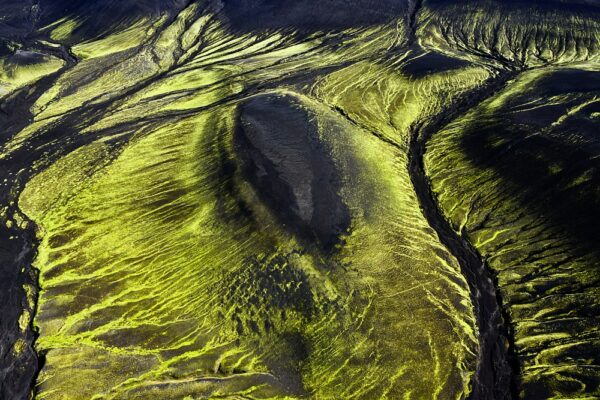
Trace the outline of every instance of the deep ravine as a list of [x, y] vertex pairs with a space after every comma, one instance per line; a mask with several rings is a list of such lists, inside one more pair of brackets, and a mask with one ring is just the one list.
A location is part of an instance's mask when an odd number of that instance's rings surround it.
[[409, 172], [419, 203], [429, 224], [436, 232], [440, 240], [457, 259], [469, 286], [478, 324], [479, 352], [476, 369], [471, 382], [470, 400], [500, 400], [516, 398], [516, 381], [518, 374], [518, 364], [514, 355], [509, 315], [503, 310], [501, 297], [495, 283], [493, 272], [489, 270], [481, 256], [468, 240], [464, 234], [458, 234], [444, 216], [438, 205], [425, 170], [423, 158], [428, 139], [446, 124], [478, 103], [488, 98], [507, 83], [516, 74], [503, 72], [465, 99], [455, 104], [432, 121], [416, 124], [413, 128], [409, 151]]

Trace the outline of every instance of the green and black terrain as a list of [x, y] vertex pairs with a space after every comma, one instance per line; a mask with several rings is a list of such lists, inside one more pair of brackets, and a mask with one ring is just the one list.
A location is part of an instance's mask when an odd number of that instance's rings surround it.
[[0, 400], [216, 399], [468, 399], [600, 399], [600, 0], [0, 0]]

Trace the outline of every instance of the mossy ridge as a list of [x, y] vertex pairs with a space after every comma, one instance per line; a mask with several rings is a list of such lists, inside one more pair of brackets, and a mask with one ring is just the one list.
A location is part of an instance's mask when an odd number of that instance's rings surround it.
[[10, 56], [0, 57], [0, 100], [4, 99], [19, 89], [33, 84], [40, 79], [58, 71], [64, 66], [64, 62], [56, 57], [38, 52], [21, 50]]
[[[207, 393], [217, 388], [201, 380], [184, 377], [204, 371], [207, 376], [237, 371], [228, 390], [230, 394], [240, 390], [260, 397], [281, 396], [284, 392], [264, 375], [269, 373], [265, 365], [279, 365], [277, 360], [269, 360], [270, 350], [279, 343], [286, 349], [286, 342], [273, 339], [256, 343], [256, 335], [239, 337], [235, 323], [215, 339], [210, 339], [215, 327], [228, 325], [212, 305], [221, 293], [210, 290], [209, 272], [201, 269], [202, 278], [193, 285], [182, 272], [197, 270], [198, 265], [210, 266], [213, 262], [207, 260], [211, 253], [226, 251], [228, 255], [212, 266], [214, 279], [221, 279], [222, 270], [216, 266], [231, 265], [231, 249], [240, 245], [219, 246], [219, 251], [207, 243], [201, 246], [189, 245], [189, 240], [216, 237], [224, 236], [243, 241], [242, 254], [234, 256], [240, 260], [255, 254], [260, 243], [271, 244], [274, 239], [258, 239], [265, 234], [250, 233], [248, 223], [236, 223], [234, 233], [218, 233], [224, 226], [219, 221], [224, 210], [236, 215], [234, 203], [221, 195], [202, 206], [197, 199], [209, 196], [211, 184], [198, 184], [199, 162], [215, 156], [218, 146], [192, 139], [199, 132], [231, 131], [226, 118], [219, 122], [201, 117], [199, 121], [166, 127], [130, 145], [116, 161], [63, 206], [48, 212], [40, 225], [47, 232], [41, 246], [37, 264], [42, 270], [42, 296], [38, 318], [41, 334], [38, 348], [47, 350], [47, 363], [40, 378], [40, 398], [53, 398], [53, 393], [87, 393], [108, 397], [135, 396], [139, 393], [152, 393], [158, 390], [165, 396], [186, 393]], [[395, 393], [402, 390], [396, 379], [409, 375], [414, 385], [419, 385], [423, 362], [427, 362], [428, 354], [421, 362], [401, 367], [390, 382], [384, 371], [398, 358], [389, 355], [391, 347], [381, 353], [380, 366], [372, 365], [369, 375], [377, 385], [364, 387], [348, 385], [345, 377], [358, 373], [364, 377], [366, 363], [358, 361], [372, 356], [372, 340], [381, 335], [374, 327], [378, 325], [384, 309], [394, 310], [388, 318], [397, 319], [398, 306], [407, 300], [396, 294], [378, 306], [376, 283], [382, 278], [369, 278], [374, 260], [383, 256], [376, 243], [378, 234], [368, 226], [380, 226], [382, 220], [374, 211], [371, 223], [363, 222], [351, 239], [348, 251], [354, 255], [342, 256], [341, 261], [357, 269], [356, 278], [348, 278], [340, 267], [334, 269], [325, 286], [326, 296], [342, 302], [311, 323], [301, 323], [289, 313], [286, 324], [301, 328], [311, 351], [299, 371], [311, 389], [325, 397], [337, 396], [341, 389], [349, 398], [366, 396], [370, 393]], [[71, 383], [72, 369], [59, 367], [84, 354], [92, 358], [106, 359], [113, 366], [103, 371], [119, 371], [128, 357], [135, 360], [136, 369], [122, 375], [122, 383], [114, 386], [114, 375], [108, 375], [106, 380], [96, 375], [95, 384], [79, 387]], [[437, 318], [427, 317], [430, 321], [455, 317], [446, 307], [468, 310], [468, 305], [440, 300], [442, 295], [449, 288], [460, 291], [449, 260], [440, 255], [442, 277], [424, 286], [423, 280], [415, 277], [414, 291], [425, 289], [436, 306], [422, 309], [425, 314], [442, 312]], [[435, 354], [443, 349], [434, 344], [450, 333], [459, 335], [462, 328], [473, 334], [470, 328], [456, 326], [440, 337], [434, 335], [442, 326], [433, 329], [420, 346], [436, 348]], [[364, 146], [365, 140], [373, 144], [372, 160], [386, 146], [366, 134], [368, 139], [355, 136], [356, 145]], [[444, 383], [446, 376], [438, 375], [440, 391], [464, 390], [460, 382]], [[341, 353], [337, 356], [356, 360], [348, 364], [331, 356], [350, 343], [355, 342], [353, 355]], [[180, 294], [175, 288], [177, 279], [164, 268], [176, 268], [176, 275], [186, 280], [185, 293]], [[189, 319], [171, 318], [168, 310], [177, 315], [203, 315], [203, 323], [190, 325]], [[153, 247], [152, 254], [164, 261], [150, 261], [147, 255], [136, 258], [134, 254]], [[94, 370], [94, 365], [77, 364], [82, 380], [86, 383], [86, 373]], [[309, 267], [311, 280], [321, 281], [322, 267]], [[336, 121], [335, 113], [329, 112], [332, 116], [321, 120], [326, 134], [325, 125], [349, 124]], [[174, 252], [185, 247], [188, 252], [203, 249], [203, 255], [185, 256]], [[361, 210], [362, 195], [355, 193], [347, 196], [356, 198], [353, 209]], [[35, 191], [29, 190], [23, 199], [23, 204], [44, 204], [27, 198]], [[184, 337], [177, 339], [178, 335], [158, 335], [171, 330], [185, 333]], [[413, 393], [430, 390], [429, 384], [411, 389]], [[181, 310], [181, 301], [190, 296], [195, 299]], [[205, 300], [198, 293], [214, 293], [215, 297]], [[126, 184], [134, 173], [138, 186]], [[392, 166], [395, 172], [385, 172], [386, 176], [395, 176], [401, 171]], [[78, 220], [89, 214], [92, 225]], [[400, 238], [396, 235], [387, 245], [393, 247]], [[256, 354], [252, 348], [264, 349], [265, 355]], [[98, 295], [105, 296], [102, 302], [93, 301]], [[404, 341], [411, 337], [408, 331], [403, 331]], [[342, 155], [346, 150], [338, 145], [337, 153]], [[274, 323], [273, 330], [287, 331]], [[462, 343], [451, 352], [462, 352]], [[331, 312], [340, 308], [348, 310], [338, 314]], [[157, 381], [154, 387], [148, 387], [147, 381]], [[434, 239], [422, 237], [423, 245]], [[463, 303], [469, 295], [462, 289]], [[174, 263], [165, 261], [170, 257], [180, 261]], [[218, 174], [217, 159], [212, 168]], [[111, 254], [125, 258], [111, 260]], [[92, 326], [85, 324], [86, 320], [96, 321]], [[155, 303], [157, 297], [163, 299], [159, 306]], [[395, 232], [403, 225], [393, 224]], [[151, 278], [148, 274], [159, 275], [163, 278]], [[149, 168], [148, 159], [157, 167]], [[183, 166], [187, 163], [190, 169], [189, 174]], [[169, 167], [178, 169], [174, 176]], [[193, 222], [188, 218], [208, 220]], [[215, 357], [220, 359], [215, 371]], [[341, 296], [338, 290], [350, 291]], [[157, 229], [168, 231], [157, 235]], [[121, 243], [115, 249], [110, 243]], [[62, 321], [62, 312], [69, 316]], [[357, 259], [356, 252], [365, 254]], [[230, 354], [226, 359], [218, 354]], [[443, 359], [436, 355], [437, 364]], [[194, 234], [194, 227], [202, 230]], [[164, 142], [172, 143], [165, 149]], [[205, 232], [210, 227], [215, 233]], [[178, 243], [173, 249], [169, 243]], [[242, 307], [244, 313], [252, 310]], [[190, 134], [182, 135], [186, 128]], [[108, 236], [99, 232], [112, 232]], [[392, 287], [385, 291], [398, 291]], [[398, 341], [391, 338], [390, 345]], [[42, 174], [37, 181], [45, 180]], [[419, 357], [416, 352], [409, 357]], [[421, 245], [413, 243], [417, 250]], [[131, 274], [132, 264], [136, 272]], [[343, 281], [342, 288], [335, 289]], [[156, 292], [160, 286], [162, 295]], [[381, 347], [381, 338], [376, 343]]]
[[597, 107], [598, 79], [593, 64], [588, 64], [585, 70], [553, 68], [539, 69], [525, 73], [496, 96], [448, 126], [432, 138], [426, 157], [426, 165], [441, 206], [458, 232], [465, 232], [498, 275], [498, 284], [514, 324], [515, 345], [522, 370], [520, 390], [524, 398], [584, 398], [598, 394], [600, 380], [594, 355], [598, 352], [597, 308], [598, 277], [595, 272], [598, 255], [593, 240], [586, 232], [595, 232], [595, 227], [589, 225], [596, 219], [593, 190], [595, 178], [593, 131], [597, 126], [593, 114]]
[[425, 1], [424, 7], [419, 15], [420, 20], [417, 37], [423, 47], [472, 61], [502, 68], [519, 69], [543, 66], [548, 64], [561, 65], [577, 62], [599, 61], [600, 54], [598, 8], [567, 5], [516, 2], [512, 3], [493, 0], [483, 0], [476, 3], [471, 2]]

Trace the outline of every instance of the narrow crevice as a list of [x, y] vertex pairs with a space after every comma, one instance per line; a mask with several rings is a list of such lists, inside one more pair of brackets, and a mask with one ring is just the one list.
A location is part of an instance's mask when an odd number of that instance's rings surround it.
[[[479, 353], [475, 372], [472, 378], [469, 400], [509, 400], [518, 398], [518, 380], [520, 367], [515, 352], [512, 324], [509, 312], [503, 306], [503, 301], [494, 272], [490, 270], [485, 260], [471, 244], [464, 230], [460, 233], [456, 232], [439, 207], [424, 168], [424, 156], [427, 142], [432, 135], [453, 120], [464, 114], [474, 106], [491, 97], [517, 76], [518, 72], [510, 70], [501, 72], [476, 91], [468, 93], [434, 118], [414, 125], [409, 146], [409, 160], [408, 171], [421, 208], [429, 224], [436, 232], [440, 240], [458, 261], [469, 286], [479, 329]], [[341, 107], [331, 107], [341, 116], [351, 123], [367, 131], [379, 139], [399, 150], [403, 150], [401, 146], [354, 120]]]
[[415, 43], [417, 39], [417, 20], [418, 14], [422, 6], [423, 0], [409, 0], [408, 5], [409, 5], [408, 10], [408, 22], [407, 20], [409, 34], [408, 39], [408, 44], [409, 46]]
[[478, 90], [467, 97], [455, 103], [431, 122], [414, 124], [409, 150], [409, 175], [422, 210], [429, 224], [436, 232], [440, 240], [457, 259], [469, 286], [476, 313], [479, 332], [479, 353], [475, 372], [472, 378], [470, 400], [501, 400], [517, 398], [518, 363], [514, 351], [514, 341], [512, 333], [510, 317], [502, 305], [502, 300], [493, 271], [490, 270], [485, 261], [469, 241], [464, 232], [460, 234], [455, 231], [440, 209], [426, 173], [423, 159], [428, 139], [445, 125], [485, 99], [489, 98], [505, 85], [511, 79], [517, 75], [513, 72], [502, 72]]

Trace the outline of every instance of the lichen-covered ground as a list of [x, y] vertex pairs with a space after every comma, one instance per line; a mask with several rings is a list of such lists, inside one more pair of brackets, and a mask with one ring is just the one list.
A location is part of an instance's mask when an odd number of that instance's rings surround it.
[[[600, 10], [593, 2], [407, 1], [309, 1], [275, 2], [266, 0], [88, 1], [44, 1], [27, 3], [9, 1], [0, 18], [0, 258], [3, 281], [0, 287], [0, 398], [26, 398], [31, 389], [36, 399], [398, 399], [593, 398], [600, 395], [599, 277], [598, 266], [600, 73], [598, 45]], [[431, 184], [431, 192], [416, 187], [413, 166], [420, 165]], [[463, 259], [452, 243], [465, 243], [479, 264]], [[481, 338], [487, 331], [500, 332], [497, 344]], [[491, 280], [494, 291], [484, 293], [479, 279]], [[438, 206], [431, 208], [422, 193], [430, 193]], [[431, 220], [451, 223], [446, 232]], [[483, 276], [468, 274], [476, 266]]]
[[558, 67], [526, 72], [499, 94], [442, 130], [431, 140], [427, 160], [432, 183], [442, 207], [457, 229], [465, 233], [497, 274], [498, 282], [513, 323], [516, 349], [521, 363], [522, 394], [526, 398], [538, 396], [544, 398], [563, 396], [584, 397], [599, 393], [598, 360], [600, 340], [599, 320], [598, 224], [599, 220], [598, 125], [600, 74], [587, 68], [577, 69]]

